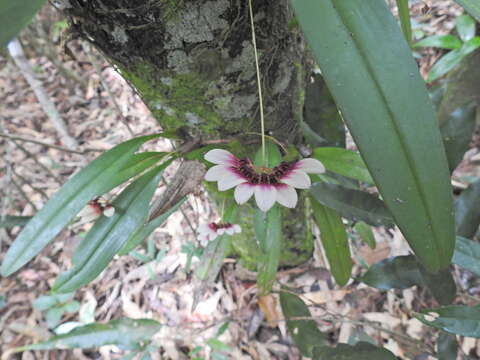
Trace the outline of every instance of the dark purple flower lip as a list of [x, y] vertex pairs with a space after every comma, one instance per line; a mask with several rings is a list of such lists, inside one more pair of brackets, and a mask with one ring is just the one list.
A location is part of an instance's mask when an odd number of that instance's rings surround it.
[[281, 184], [280, 179], [286, 175], [290, 172], [295, 168], [295, 162], [284, 162], [272, 168], [260, 167], [255, 167], [249, 158], [238, 159], [238, 164], [236, 167], [232, 166], [233, 169], [240, 175], [246, 178], [249, 183], [254, 185], [265, 184], [272, 185]]

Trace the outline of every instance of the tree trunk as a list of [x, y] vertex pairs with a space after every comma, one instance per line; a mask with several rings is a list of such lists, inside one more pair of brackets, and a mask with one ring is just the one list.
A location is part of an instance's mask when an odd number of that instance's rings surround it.
[[[236, 139], [242, 143], [260, 142], [259, 136], [250, 133], [260, 133], [259, 110], [254, 53], [247, 0], [64, 0], [60, 5], [71, 19], [73, 31], [96, 46], [112, 62], [119, 72], [136, 90], [164, 131], [176, 131], [183, 141], [194, 139]], [[253, 7], [264, 97], [266, 133], [287, 144], [298, 144], [302, 141], [301, 126], [306, 78], [309, 72], [305, 44], [287, 0], [254, 0]], [[294, 242], [285, 246], [294, 250], [294, 264], [310, 256], [312, 247], [304, 231], [298, 232], [298, 221], [286, 235]], [[299, 206], [297, 210], [288, 214], [289, 219], [299, 217], [300, 224], [305, 224], [304, 208]], [[252, 147], [242, 147], [240, 156], [251, 155]], [[302, 250], [304, 257], [297, 254]]]

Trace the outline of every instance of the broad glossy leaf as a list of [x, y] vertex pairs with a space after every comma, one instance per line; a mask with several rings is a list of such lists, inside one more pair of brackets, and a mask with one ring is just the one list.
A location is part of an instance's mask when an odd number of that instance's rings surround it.
[[101, 155], [69, 180], [60, 190], [56, 192], [40, 211], [36, 214], [17, 237], [9, 249], [3, 261], [1, 268], [1, 275], [7, 276], [16, 271], [30, 260], [42, 250], [75, 216], [91, 199], [104, 193], [119, 185], [128, 179], [121, 170], [137, 149], [145, 142], [159, 136], [151, 135], [133, 139], [118, 145]]
[[438, 360], [456, 360], [458, 351], [458, 343], [455, 335], [444, 332], [440, 332], [437, 341], [437, 350]]
[[312, 357], [312, 351], [313, 347], [326, 344], [326, 338], [319, 330], [315, 321], [310, 319], [296, 320], [288, 320], [295, 318], [307, 318], [311, 317], [311, 313], [306, 305], [300, 297], [291, 292], [285, 290], [280, 291], [280, 303], [283, 314], [287, 321], [287, 327], [292, 338], [303, 356]]
[[14, 216], [6, 215], [4, 218], [0, 217], [0, 228], [11, 228], [15, 226], [25, 226], [32, 217], [33, 216]]
[[480, 243], [475, 241], [470, 240], [460, 236], [457, 236], [455, 251], [452, 261], [453, 263], [466, 269], [472, 272], [478, 276], [480, 276]]
[[59, 276], [51, 290], [57, 292], [66, 292], [73, 291], [93, 280], [98, 276], [123, 246], [134, 231], [143, 225], [147, 218], [150, 201], [161, 177], [163, 166], [161, 165], [142, 176], [129, 185], [112, 203], [115, 213], [110, 217], [101, 216], [77, 248], [73, 257], [73, 268]]
[[314, 147], [321, 146], [330, 146], [345, 147], [346, 131], [345, 126], [330, 92], [326, 86], [325, 81], [321, 75], [315, 73], [313, 82], [308, 83], [305, 92], [304, 119], [303, 128], [305, 137], [309, 144]]
[[448, 305], [452, 303], [455, 298], [456, 294], [456, 286], [453, 277], [449, 268], [442, 269], [435, 273], [430, 273], [419, 263], [419, 268], [425, 284], [428, 289], [440, 305]]
[[364, 162], [359, 154], [353, 151], [340, 148], [326, 147], [315, 148], [313, 152], [312, 157], [321, 161], [325, 168], [332, 172], [364, 182], [372, 184], [374, 183], [368, 170], [366, 167]]
[[348, 281], [350, 277], [353, 264], [351, 257], [347, 233], [341, 217], [335, 211], [320, 204], [313, 198], [311, 202], [315, 221], [320, 230], [323, 247], [330, 266], [331, 272], [336, 281], [340, 286], [344, 286]]
[[270, 292], [276, 277], [282, 246], [282, 217], [279, 205], [274, 205], [269, 211], [265, 213], [257, 209], [255, 213], [254, 222], [255, 235], [259, 245], [261, 252], [258, 256], [257, 269], [257, 286], [259, 287], [260, 293], [264, 295]]
[[20, 31], [23, 28], [31, 21], [33, 17], [46, 1], [44, 0], [18, 0], [10, 1], [7, 0], [0, 2], [0, 48], [5, 47]]
[[401, 26], [404, 36], [408, 44], [411, 46], [412, 42], [412, 29], [410, 17], [409, 6], [409, 0], [396, 0], [397, 8]]
[[402, 256], [392, 257], [381, 261], [371, 266], [365, 274], [359, 279], [368, 285], [382, 290], [397, 289], [405, 289], [415, 285], [425, 285], [422, 275], [419, 269], [417, 261], [414, 256], [409, 255], [407, 256]]
[[464, 8], [469, 14], [476, 18], [476, 20], [480, 22], [480, 2], [477, 0], [455, 0], [458, 4]]
[[384, 0], [329, 0], [315, 1], [291, 0], [298, 18], [328, 86], [384, 200], [405, 237], [416, 254], [431, 272], [447, 266], [450, 262], [454, 245], [454, 228], [450, 179], [445, 155], [434, 111], [424, 84], [410, 50], [396, 22]]
[[354, 229], [365, 243], [372, 249], [376, 249], [376, 242], [375, 237], [372, 230], [370, 226], [364, 222], [360, 221], [354, 225]]
[[92, 348], [107, 345], [112, 345], [133, 346], [140, 342], [149, 341], [154, 334], [159, 331], [161, 325], [156, 321], [149, 319], [140, 319], [120, 318], [122, 319], [113, 320], [105, 324], [97, 323], [90, 324], [76, 328], [66, 334], [55, 336], [46, 341], [39, 343], [18, 348], [18, 351], [35, 350], [65, 349], [80, 348]]
[[446, 49], [460, 49], [463, 43], [460, 39], [453, 35], [434, 35], [425, 38], [417, 42], [412, 46], [417, 47], [436, 47]]
[[144, 225], [137, 229], [129, 238], [122, 249], [117, 253], [120, 255], [126, 255], [137, 246], [143, 242], [153, 231], [164, 223], [168, 218], [171, 215], [179, 209], [181, 205], [185, 202], [187, 198], [186, 197], [182, 199], [170, 209], [168, 211]]
[[472, 39], [475, 35], [476, 29], [476, 25], [475, 21], [471, 16], [467, 15], [462, 15], [458, 17], [457, 17], [455, 21], [456, 23], [456, 29], [458, 34], [464, 43]]
[[460, 107], [451, 113], [449, 117], [441, 124], [440, 128], [445, 148], [450, 170], [452, 172], [462, 160], [465, 153], [468, 149], [472, 138], [475, 126], [476, 110], [476, 104], [472, 102]]
[[338, 185], [321, 182], [317, 182], [310, 187], [310, 193], [318, 202], [337, 211], [343, 217], [353, 220], [361, 220], [373, 226], [389, 226], [393, 225], [393, 220], [390, 213], [383, 202], [377, 197], [371, 194], [362, 191], [351, 189]]
[[431, 69], [428, 75], [428, 82], [434, 81], [444, 75], [451, 70], [457, 65], [468, 55], [480, 47], [480, 37], [476, 37], [464, 43], [460, 49], [453, 50], [445, 55], [439, 60], [435, 64]]
[[460, 194], [455, 203], [455, 214], [457, 235], [467, 238], [473, 238], [473, 237], [477, 231], [480, 224], [480, 180], [478, 180], [468, 186], [469, 187]]
[[469, 337], [480, 338], [480, 307], [458, 306], [453, 305], [432, 309], [428, 309], [416, 314], [415, 317], [425, 324], [454, 334], [461, 335]]
[[315, 347], [313, 350], [313, 358], [319, 360], [354, 360], [396, 360], [396, 356], [386, 349], [375, 346], [367, 342], [359, 342], [353, 346], [345, 344], [339, 344], [333, 348], [324, 346], [320, 347]]

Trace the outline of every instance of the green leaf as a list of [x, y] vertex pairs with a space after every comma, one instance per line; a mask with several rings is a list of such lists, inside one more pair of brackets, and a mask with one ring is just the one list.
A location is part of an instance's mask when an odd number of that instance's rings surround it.
[[330, 266], [331, 272], [337, 283], [341, 286], [345, 286], [350, 277], [353, 264], [351, 257], [347, 233], [341, 217], [335, 211], [324, 206], [312, 199], [312, 206], [316, 223], [320, 230], [323, 247]]
[[257, 151], [254, 160], [254, 164], [257, 166], [264, 166], [272, 168], [278, 165], [282, 162], [282, 157], [277, 145], [272, 142], [267, 140], [265, 144], [265, 164], [263, 161], [262, 156], [262, 150], [260, 149]]
[[314, 149], [312, 157], [321, 161], [325, 168], [332, 172], [364, 182], [374, 184], [373, 180], [360, 155], [353, 151], [341, 148], [323, 147]]
[[371, 266], [365, 274], [359, 279], [368, 285], [382, 290], [397, 289], [405, 289], [415, 285], [425, 285], [422, 275], [419, 269], [418, 264], [414, 256], [408, 255], [410, 256], [402, 256], [392, 257], [381, 261]]
[[446, 49], [460, 49], [463, 45], [462, 41], [453, 35], [434, 35], [423, 39], [415, 43], [412, 47], [436, 47]]
[[476, 37], [464, 43], [460, 49], [453, 50], [439, 59], [431, 69], [428, 75], [427, 81], [430, 82], [436, 80], [451, 70], [457, 65], [468, 55], [480, 47], [480, 37]]
[[80, 348], [92, 348], [107, 345], [113, 345], [132, 346], [142, 341], [149, 341], [154, 334], [159, 331], [161, 325], [156, 321], [149, 319], [140, 319], [120, 318], [122, 319], [113, 320], [105, 324], [95, 323], [90, 324], [76, 328], [66, 334], [55, 336], [46, 341], [31, 345], [21, 347], [16, 349], [17, 351], [36, 350], [65, 349]]
[[64, 292], [73, 291], [93, 280], [98, 276], [123, 246], [133, 232], [142, 226], [148, 215], [148, 205], [159, 182], [164, 165], [153, 169], [133, 182], [111, 203], [116, 212], [110, 217], [101, 216], [77, 248], [73, 257], [73, 268], [59, 276], [54, 285], [52, 290], [56, 292]]
[[351, 189], [335, 184], [329, 184], [322, 182], [317, 182], [312, 185], [309, 191], [312, 196], [321, 204], [335, 210], [343, 217], [353, 220], [361, 220], [373, 226], [389, 226], [393, 225], [393, 220], [390, 213], [383, 202], [377, 197], [371, 194], [362, 191]]
[[426, 286], [430, 292], [434, 297], [440, 305], [448, 305], [452, 303], [455, 298], [456, 294], [456, 286], [453, 277], [449, 268], [442, 269], [435, 273], [431, 273], [427, 271], [420, 263], [419, 268]]
[[207, 340], [207, 345], [208, 345], [213, 349], [217, 351], [222, 351], [227, 352], [232, 350], [232, 348], [221, 341], [215, 338], [210, 338], [212, 339]]
[[460, 236], [457, 236], [455, 251], [452, 261], [453, 263], [466, 269], [472, 272], [478, 276], [480, 276], [480, 243], [478, 242], [467, 239]]
[[476, 30], [476, 25], [475, 21], [471, 16], [467, 15], [463, 15], [456, 18], [456, 29], [458, 34], [463, 42], [466, 42], [474, 38]]
[[455, 0], [459, 5], [463, 7], [466, 11], [478, 21], [480, 22], [480, 2], [477, 0]]
[[43, 295], [34, 300], [32, 303], [33, 308], [34, 308], [40, 311], [43, 311], [50, 308], [60, 304], [62, 304], [70, 300], [74, 295], [73, 291], [72, 293], [59, 294], [47, 295]]
[[369, 225], [361, 221], [359, 221], [354, 225], [354, 229], [365, 243], [372, 249], [376, 249], [376, 242], [375, 237], [371, 228]]
[[455, 335], [443, 332], [440, 332], [437, 341], [437, 350], [438, 360], [456, 360], [458, 352], [458, 344]]
[[312, 357], [312, 351], [313, 347], [326, 344], [326, 338], [319, 330], [315, 321], [310, 319], [294, 320], [289, 320], [296, 318], [310, 318], [311, 314], [308, 308], [300, 297], [284, 289], [280, 293], [280, 303], [283, 314], [287, 321], [287, 327], [293, 340], [303, 356]]
[[186, 197], [182, 199], [170, 209], [168, 211], [144, 225], [138, 228], [129, 238], [123, 247], [119, 252], [119, 255], [125, 255], [127, 254], [146, 239], [153, 231], [164, 223], [168, 218], [171, 215], [178, 210], [181, 206], [185, 202], [187, 198]]
[[315, 147], [320, 146], [330, 146], [345, 147], [346, 133], [345, 126], [335, 103], [330, 92], [326, 86], [325, 81], [321, 75], [315, 74], [313, 77], [313, 81], [308, 83], [305, 92], [304, 119], [302, 126], [305, 137], [307, 141], [310, 145]]
[[468, 149], [472, 138], [475, 126], [476, 110], [476, 105], [474, 102], [470, 102], [454, 110], [450, 115], [440, 126], [440, 129], [442, 136], [451, 173], [462, 160], [465, 153]]
[[255, 235], [261, 251], [258, 257], [257, 266], [257, 285], [261, 294], [264, 295], [269, 293], [272, 287], [276, 277], [279, 262], [282, 249], [282, 219], [281, 210], [278, 205], [274, 205], [269, 211], [265, 213], [258, 209], [256, 209], [254, 220]]
[[62, 316], [64, 312], [64, 309], [55, 307], [48, 310], [45, 315], [45, 320], [46, 318], [48, 328], [55, 328], [61, 321]]
[[455, 203], [455, 208], [456, 230], [458, 236], [469, 238], [473, 238], [479, 228], [480, 222], [480, 180], [478, 180], [469, 185], [469, 187], [460, 194]]
[[1, 275], [8, 276], [19, 269], [41, 251], [75, 216], [90, 200], [112, 189], [127, 180], [124, 173], [120, 171], [141, 144], [160, 135], [151, 135], [133, 139], [118, 145], [101, 155], [73, 177], [58, 191], [52, 197], [24, 228], [10, 247], [3, 261], [1, 268]]
[[30, 216], [13, 216], [7, 215], [3, 217], [0, 217], [0, 228], [11, 228], [15, 226], [25, 226], [32, 217]]
[[37, 12], [45, 2], [45, 0], [21, 0], [9, 1], [7, 0], [0, 3], [0, 48], [5, 47], [8, 43], [11, 40], [29, 23]]
[[469, 337], [480, 338], [480, 307], [478, 306], [471, 307], [467, 306], [458, 306], [452, 305], [439, 308], [423, 310], [422, 313], [415, 314], [415, 317], [426, 325], [443, 330], [450, 333]]
[[313, 350], [313, 359], [343, 360], [396, 360], [396, 356], [386, 349], [375, 346], [367, 342], [360, 342], [353, 346], [345, 344], [338, 344], [335, 348], [325, 347], [327, 346], [315, 347]]
[[410, 17], [409, 6], [409, 0], [396, 0], [401, 27], [405, 38], [408, 44], [411, 46], [412, 42], [412, 29]]
[[328, 86], [371, 174], [385, 202], [405, 237], [416, 254], [431, 272], [446, 267], [450, 262], [454, 246], [454, 228], [450, 180], [447, 163], [434, 111], [426, 89], [410, 50], [396, 22], [384, 0], [327, 0], [317, 1], [291, 0], [295, 11]]

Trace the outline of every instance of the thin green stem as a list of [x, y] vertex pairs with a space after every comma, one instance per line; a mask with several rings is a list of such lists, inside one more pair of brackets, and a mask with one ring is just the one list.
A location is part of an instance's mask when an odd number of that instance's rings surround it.
[[262, 154], [262, 161], [264, 165], [266, 158], [265, 149], [265, 132], [264, 121], [263, 100], [261, 82], [260, 72], [256, 42], [254, 19], [252, 5], [252, 0], [249, 0], [249, 8], [251, 24], [252, 35], [252, 39], [255, 57], [256, 70], [258, 90], [259, 97], [260, 113], [261, 128]]

